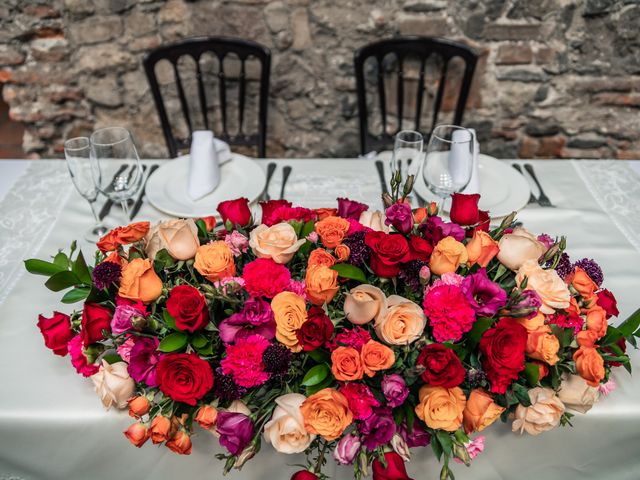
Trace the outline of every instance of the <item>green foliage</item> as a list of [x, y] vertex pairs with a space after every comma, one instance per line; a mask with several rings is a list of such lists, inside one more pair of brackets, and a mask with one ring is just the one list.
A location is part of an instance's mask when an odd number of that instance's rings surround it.
[[329, 368], [326, 364], [321, 364], [313, 367], [307, 372], [303, 378], [301, 385], [309, 387], [314, 386], [319, 384], [326, 379], [330, 372]]
[[175, 352], [181, 350], [186, 347], [189, 337], [186, 333], [182, 332], [174, 332], [165, 337], [160, 343], [157, 349], [162, 352], [167, 353]]
[[344, 263], [340, 263], [332, 266], [331, 269], [337, 271], [340, 277], [358, 281], [362, 283], [367, 283], [367, 279], [366, 276], [362, 270], [356, 266]]

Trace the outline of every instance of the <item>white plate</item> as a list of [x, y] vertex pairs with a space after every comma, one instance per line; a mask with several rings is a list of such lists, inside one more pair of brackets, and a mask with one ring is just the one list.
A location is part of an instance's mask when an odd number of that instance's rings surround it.
[[213, 215], [218, 216], [216, 209], [220, 202], [245, 196], [251, 202], [257, 199], [264, 189], [266, 178], [264, 172], [257, 162], [245, 156], [233, 153], [231, 160], [221, 165], [221, 181], [217, 188], [211, 193], [196, 201], [191, 200], [187, 192], [187, 183], [189, 164], [189, 156], [185, 155], [168, 161], [157, 170], [149, 179], [146, 186], [146, 195], [149, 203], [158, 209], [168, 214], [179, 217], [199, 217]]

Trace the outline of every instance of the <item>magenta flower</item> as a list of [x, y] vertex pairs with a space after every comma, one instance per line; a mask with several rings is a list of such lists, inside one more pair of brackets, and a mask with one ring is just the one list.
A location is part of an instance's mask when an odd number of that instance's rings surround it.
[[244, 414], [231, 412], [219, 411], [216, 421], [216, 432], [220, 435], [219, 442], [224, 447], [233, 455], [238, 455], [248, 446], [252, 439], [254, 434], [254, 426], [250, 418]]
[[414, 421], [412, 428], [410, 433], [405, 420], [398, 428], [398, 433], [405, 441], [410, 448], [423, 447], [430, 444], [431, 436], [421, 425], [419, 421]]
[[134, 344], [131, 349], [130, 354], [128, 370], [131, 377], [137, 382], [143, 382], [152, 387], [157, 386], [156, 375], [156, 367], [162, 355], [157, 350], [159, 343], [157, 338], [138, 337], [134, 339]]
[[347, 398], [349, 408], [356, 420], [363, 420], [371, 416], [374, 407], [380, 406], [380, 402], [375, 398], [368, 386], [362, 383], [348, 382], [338, 390]]
[[265, 370], [265, 366], [263, 362], [263, 353], [270, 344], [270, 342], [262, 336], [255, 334], [244, 338], [238, 339], [234, 345], [227, 345], [226, 352], [226, 357], [220, 363], [222, 370], [225, 375], [231, 375], [234, 381], [240, 386], [248, 388], [260, 385], [264, 383], [269, 379], [269, 375]]
[[259, 335], [267, 339], [274, 339], [276, 326], [273, 313], [269, 303], [260, 298], [251, 298], [246, 301], [242, 311], [236, 313], [225, 319], [220, 323], [219, 328], [220, 337], [222, 341], [229, 344], [252, 335]]
[[333, 452], [333, 456], [337, 463], [344, 465], [352, 464], [361, 447], [361, 442], [359, 437], [354, 434], [347, 434], [339, 440]]
[[525, 290], [520, 293], [515, 304], [510, 307], [510, 315], [516, 317], [532, 318], [537, 314], [538, 310], [542, 304], [542, 302], [538, 294], [533, 290]]
[[382, 391], [387, 401], [388, 406], [394, 408], [403, 404], [409, 393], [409, 391], [404, 380], [401, 375], [398, 374], [384, 375], [381, 385]]
[[352, 329], [344, 329], [336, 335], [332, 341], [330, 349], [333, 350], [339, 346], [346, 346], [354, 348], [359, 351], [360, 351], [365, 344], [372, 338], [369, 332], [361, 327], [357, 326]]
[[477, 315], [459, 286], [451, 285], [441, 285], [430, 289], [425, 295], [423, 305], [425, 314], [428, 319], [428, 324], [432, 327], [434, 339], [439, 342], [454, 341], [459, 341], [464, 333], [468, 332], [472, 327]]
[[494, 282], [489, 279], [486, 273], [486, 269], [483, 268], [472, 274], [464, 278], [461, 287], [471, 306], [476, 312], [479, 315], [490, 317], [496, 314], [499, 309], [505, 306], [507, 299], [507, 295], [504, 289]]
[[369, 417], [360, 423], [358, 428], [362, 436], [362, 443], [367, 449], [371, 451], [381, 445], [388, 443], [396, 432], [396, 425], [391, 414], [391, 410], [386, 408], [377, 408]]
[[83, 350], [83, 344], [81, 335], [77, 335], [71, 339], [68, 344], [68, 350], [70, 355], [71, 363], [78, 373], [86, 377], [90, 377], [99, 371], [99, 366], [89, 362]]
[[420, 225], [420, 229], [422, 232], [425, 239], [435, 246], [439, 241], [448, 236], [451, 236], [458, 241], [462, 241], [465, 237], [465, 230], [455, 223], [447, 223], [437, 216], [427, 217], [427, 220]]
[[147, 317], [146, 307], [141, 302], [135, 303], [117, 296], [116, 301], [116, 307], [111, 322], [111, 329], [113, 334], [120, 334], [133, 329], [132, 320], [134, 316]]
[[368, 205], [355, 201], [351, 200], [347, 198], [337, 198], [338, 204], [338, 216], [346, 219], [350, 219], [359, 220], [361, 213], [369, 209]]
[[405, 203], [396, 203], [387, 208], [385, 213], [386, 217], [385, 222], [386, 225], [391, 225], [398, 231], [405, 234], [409, 233], [413, 227], [413, 219], [411, 206]]

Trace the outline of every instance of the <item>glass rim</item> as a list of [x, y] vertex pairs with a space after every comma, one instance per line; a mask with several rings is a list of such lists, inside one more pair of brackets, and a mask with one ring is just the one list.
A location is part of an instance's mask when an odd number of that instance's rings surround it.
[[[473, 142], [473, 134], [468, 128], [456, 125], [450, 124], [444, 124], [442, 125], [438, 125], [432, 130], [431, 136], [436, 138], [441, 141], [451, 144], [465, 144]], [[438, 128], [449, 128], [457, 130], [463, 130], [469, 132], [470, 136], [469, 140], [461, 141], [448, 140], [439, 136], [435, 133]]]
[[[394, 141], [395, 141], [399, 140], [406, 143], [424, 143], [424, 136], [419, 132], [414, 130], [406, 129], [404, 130], [399, 131], [395, 134]], [[408, 140], [400, 138], [398, 137], [402, 134], [411, 134], [416, 136], [420, 138], [417, 140]]]
[[[91, 145], [99, 146], [104, 147], [109, 146], [116, 145], [129, 140], [132, 140], [132, 136], [130, 132], [127, 128], [119, 126], [113, 126], [111, 127], [106, 127], [99, 129], [95, 131], [91, 134], [90, 141]], [[94, 139], [97, 134], [106, 132], [107, 131], [120, 131], [124, 133], [124, 137], [118, 140], [113, 141], [104, 143], [95, 141]]]
[[[80, 137], [75, 137], [65, 140], [64, 145], [64, 149], [70, 151], [77, 151], [86, 149], [91, 147], [91, 143], [90, 138], [85, 136], [78, 136]], [[78, 147], [74, 146], [71, 146], [71, 143], [77, 141], [85, 141], [86, 145]]]

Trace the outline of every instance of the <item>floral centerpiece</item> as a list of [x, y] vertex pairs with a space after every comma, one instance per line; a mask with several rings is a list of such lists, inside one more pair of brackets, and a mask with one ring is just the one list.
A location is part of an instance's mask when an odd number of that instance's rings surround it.
[[54, 291], [66, 290], [62, 303], [84, 302], [81, 310], [38, 317], [45, 345], [57, 355], [69, 355], [75, 371], [91, 380], [105, 407], [127, 408], [135, 422], [123, 433], [135, 447], [163, 443], [177, 454], [191, 454], [192, 436], [199, 428], [216, 435], [227, 453], [217, 455], [225, 462], [224, 471], [240, 467], [257, 453], [264, 441], [283, 454], [307, 453], [308, 463], [291, 478], [302, 480], [327, 477], [321, 472], [328, 453], [340, 464], [353, 464], [355, 479], [372, 472], [374, 480], [409, 479], [405, 469], [412, 448], [429, 446], [442, 462], [441, 479], [453, 478], [451, 459], [468, 465], [484, 447], [484, 437], [477, 435], [498, 420], [511, 423], [514, 432], [535, 435], [570, 422], [575, 412], [584, 413], [613, 386], [612, 369], [621, 366], [630, 370], [625, 341], [635, 344], [640, 311], [616, 328], [609, 323], [618, 313], [613, 293], [603, 288], [603, 273], [595, 261], [586, 258], [573, 263], [565, 251], [565, 239], [532, 234], [509, 217], [490, 231], [488, 213], [478, 210], [478, 195], [454, 195], [449, 222], [440, 216], [435, 204], [413, 210], [395, 185], [384, 212], [370, 210], [367, 205], [339, 197], [336, 208], [308, 209], [280, 200], [261, 203], [261, 221], [255, 222], [246, 199], [223, 202], [217, 207], [223, 223], [217, 226], [214, 217], [134, 224], [114, 229], [99, 241], [94, 266], [89, 266], [73, 244], [69, 254], [60, 252], [50, 261], [26, 260], [27, 270], [48, 276], [46, 286]]

